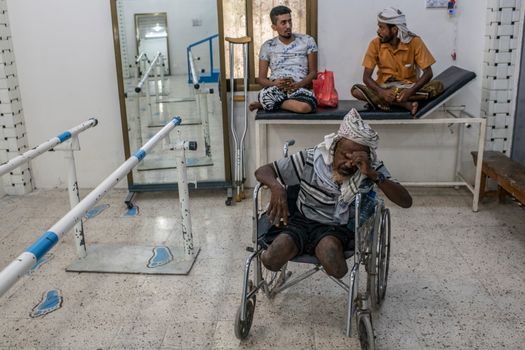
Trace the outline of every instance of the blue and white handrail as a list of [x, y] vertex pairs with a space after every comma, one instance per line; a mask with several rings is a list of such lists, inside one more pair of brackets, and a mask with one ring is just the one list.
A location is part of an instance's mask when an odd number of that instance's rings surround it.
[[199, 86], [199, 81], [200, 79], [196, 72], [193, 54], [192, 53], [190, 49], [187, 53], [188, 57], [188, 60], [190, 68], [190, 73], [191, 71], [190, 77], [192, 80], [193, 85], [195, 89], [199, 89], [200, 85]]
[[147, 61], [148, 59], [146, 52], [141, 52], [136, 58], [135, 62], [136, 64], [140, 63], [143, 59]]
[[[195, 81], [197, 77], [197, 83], [208, 82], [210, 83], [217, 82], [219, 77], [219, 73], [214, 66], [215, 63], [213, 57], [213, 39], [218, 43], [219, 34], [215, 34], [191, 44], [187, 48], [187, 60], [188, 82], [189, 84], [193, 83], [195, 86]], [[195, 71], [195, 67], [192, 67], [193, 62], [192, 49], [197, 46], [201, 45], [206, 43], [208, 44], [209, 64], [209, 74], [196, 77]]]
[[146, 82], [150, 75], [152, 70], [155, 66], [159, 64], [161, 56], [161, 52], [157, 52], [156, 56], [154, 58], [143, 75], [143, 77], [136, 86], [135, 88], [135, 92], [140, 93], [145, 82]]
[[119, 167], [55, 224], [19, 256], [5, 268], [0, 273], [0, 296], [2, 296], [18, 279], [26, 274], [34, 265], [37, 261], [53, 248], [63, 235], [69, 231], [98, 201], [104, 197], [106, 193], [123, 179], [149, 152], [159, 141], [166, 137], [173, 128], [181, 123], [181, 117], [176, 117], [165, 126]]
[[96, 118], [91, 118], [86, 121], [71, 129], [70, 129], [51, 139], [28, 151], [19, 156], [12, 159], [0, 165], [0, 176], [5, 174], [16, 168], [22, 164], [53, 148], [59, 144], [77, 135], [88, 128], [96, 126], [98, 122]]

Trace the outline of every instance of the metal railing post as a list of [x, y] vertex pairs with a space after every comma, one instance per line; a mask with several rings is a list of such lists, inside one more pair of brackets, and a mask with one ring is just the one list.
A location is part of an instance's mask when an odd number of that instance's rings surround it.
[[[194, 252], [193, 237], [191, 219], [191, 214], [189, 200], [189, 193], [187, 177], [185, 150], [197, 150], [197, 143], [193, 141], [179, 141], [170, 148], [175, 151], [176, 157], [176, 163], [178, 175], [178, 186], [179, 198], [182, 220], [182, 230], [184, 245], [184, 251], [187, 256], [193, 256]], [[178, 131], [179, 137], [180, 139], [180, 131]]]
[[[71, 140], [69, 149], [65, 150], [65, 157], [67, 169], [68, 189], [70, 205], [72, 210], [80, 201], [79, 187], [78, 186], [76, 168], [74, 154], [74, 142], [78, 143], [78, 137], [76, 136]], [[75, 243], [77, 254], [79, 258], [86, 258], [86, 248], [85, 239], [82, 220], [79, 220], [76, 224], [74, 229]]]
[[159, 98], [159, 86], [160, 68], [160, 62], [161, 58], [159, 57], [160, 58], [156, 61], [154, 73], [154, 77], [155, 91], [156, 99], [157, 103], [160, 99]]
[[162, 96], [166, 95], [165, 92], [165, 80], [164, 82], [165, 76], [165, 60], [164, 56], [161, 56], [160, 65], [160, 78], [161, 94]]

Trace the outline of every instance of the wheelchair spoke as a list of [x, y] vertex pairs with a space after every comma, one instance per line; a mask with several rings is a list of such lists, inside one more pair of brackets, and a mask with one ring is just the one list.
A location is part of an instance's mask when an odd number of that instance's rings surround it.
[[261, 264], [261, 274], [262, 280], [263, 290], [267, 296], [267, 297], [272, 298], [275, 294], [275, 290], [279, 287], [284, 284], [288, 276], [286, 269], [287, 267], [287, 263], [282, 267], [280, 271], [271, 271], [265, 268], [263, 264]]

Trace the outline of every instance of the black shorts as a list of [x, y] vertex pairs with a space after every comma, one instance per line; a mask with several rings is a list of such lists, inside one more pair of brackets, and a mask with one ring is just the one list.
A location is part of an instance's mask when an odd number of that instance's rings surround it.
[[298, 255], [308, 254], [309, 255], [315, 255], [315, 249], [320, 240], [326, 236], [330, 235], [338, 238], [341, 242], [345, 251], [354, 249], [354, 233], [345, 225], [334, 225], [324, 224], [307, 218], [297, 211], [289, 218], [287, 226], [281, 225], [280, 227], [272, 226], [262, 238], [262, 245], [269, 246], [274, 239], [280, 234], [287, 234], [291, 236], [299, 250]]
[[258, 95], [258, 99], [262, 106], [264, 110], [269, 111], [275, 111], [279, 110], [283, 102], [289, 99], [307, 103], [311, 106], [311, 113], [316, 112], [317, 101], [313, 92], [305, 88], [301, 88], [291, 93], [287, 93], [280, 89], [275, 86], [269, 86], [261, 90]]

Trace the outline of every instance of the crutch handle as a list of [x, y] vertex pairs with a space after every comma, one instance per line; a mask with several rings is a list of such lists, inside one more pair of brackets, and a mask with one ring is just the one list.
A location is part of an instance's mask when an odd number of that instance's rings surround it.
[[230, 37], [225, 37], [225, 40], [228, 42], [236, 44], [244, 44], [249, 43], [252, 41], [251, 37], [247, 36], [243, 36], [245, 37], [234, 38]]

